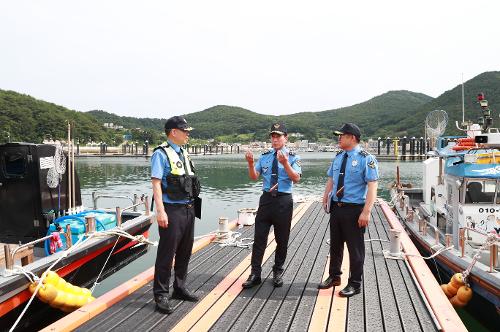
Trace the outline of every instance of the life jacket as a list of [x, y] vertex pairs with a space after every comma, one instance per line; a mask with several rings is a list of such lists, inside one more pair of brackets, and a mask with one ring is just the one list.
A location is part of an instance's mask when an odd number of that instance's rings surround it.
[[165, 154], [169, 163], [171, 171], [166, 177], [167, 183], [166, 188], [162, 183], [162, 191], [172, 200], [178, 201], [183, 200], [189, 200], [195, 197], [198, 197], [200, 192], [201, 187], [198, 178], [195, 174], [195, 170], [187, 151], [182, 148], [180, 148], [182, 156], [183, 154], [185, 161], [184, 163], [180, 156], [167, 142], [153, 149], [155, 150], [161, 149]]

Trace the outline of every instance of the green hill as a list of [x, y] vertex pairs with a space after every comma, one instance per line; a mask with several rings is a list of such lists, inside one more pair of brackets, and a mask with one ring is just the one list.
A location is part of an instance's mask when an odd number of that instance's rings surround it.
[[[426, 95], [409, 91], [391, 91], [361, 103], [352, 106], [318, 112], [305, 112], [287, 115], [275, 116], [259, 114], [239, 107], [220, 105], [184, 116], [195, 129], [191, 134], [194, 139], [211, 139], [228, 142], [246, 142], [252, 140], [265, 140], [271, 123], [275, 121], [284, 121], [291, 133], [302, 133], [305, 139], [316, 140], [330, 140], [332, 129], [337, 128], [344, 122], [355, 122], [361, 127], [364, 137], [409, 136], [423, 136], [425, 116], [432, 110], [443, 109], [448, 113], [449, 119], [447, 134], [454, 134], [458, 132], [455, 128], [455, 120], [461, 120], [461, 85], [455, 87], [434, 99]], [[102, 111], [78, 112], [22, 94], [11, 91], [0, 90], [0, 142], [6, 142], [8, 134], [13, 141], [41, 142], [45, 138], [64, 139], [66, 136], [67, 120], [73, 121], [77, 125], [75, 135], [83, 141], [92, 141], [120, 142], [124, 133], [132, 134], [134, 140], [142, 141], [147, 139], [154, 144], [162, 139], [164, 119], [124, 117]], [[498, 118], [500, 107], [500, 72], [484, 72], [465, 83], [465, 97], [466, 119], [476, 120], [481, 114], [476, 101], [476, 94], [483, 91], [489, 101], [496, 127], [500, 125]], [[103, 128], [104, 122], [110, 122], [127, 128], [126, 132]]]
[[[462, 89], [461, 84], [457, 86], [418, 108], [414, 114], [398, 123], [388, 127], [388, 132], [399, 132], [408, 136], [422, 136], [426, 114], [433, 110], [446, 110], [449, 119], [445, 134], [452, 135], [461, 133], [456, 128], [455, 121], [462, 122]], [[464, 90], [465, 120], [470, 120], [477, 122], [478, 117], [482, 114], [476, 98], [478, 93], [484, 92], [489, 103], [495, 127], [500, 127], [499, 110], [500, 112], [500, 71], [494, 72], [486, 72], [479, 75], [464, 83]]]
[[65, 139], [67, 136], [67, 122], [68, 120], [77, 124], [76, 129], [74, 132], [75, 137], [83, 137], [97, 141], [112, 141], [114, 138], [114, 133], [106, 130], [95, 118], [88, 114], [71, 110], [55, 104], [36, 99], [28, 95], [22, 94], [12, 91], [0, 90], [0, 142], [6, 142], [10, 136], [11, 141], [22, 141], [39, 143], [46, 139]]

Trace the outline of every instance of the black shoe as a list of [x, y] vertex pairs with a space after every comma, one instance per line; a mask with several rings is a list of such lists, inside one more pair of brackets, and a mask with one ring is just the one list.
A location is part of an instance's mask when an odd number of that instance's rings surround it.
[[160, 295], [156, 297], [155, 298], [156, 306], [156, 310], [157, 310], [162, 313], [169, 314], [173, 312], [173, 308], [170, 306], [168, 296], [164, 296]]
[[174, 289], [172, 296], [173, 299], [177, 299], [192, 302], [196, 302], [199, 300], [198, 297], [188, 291], [189, 290], [183, 289]]
[[247, 289], [257, 285], [261, 283], [261, 277], [253, 274], [251, 274], [248, 278], [242, 285], [243, 288]]
[[283, 285], [283, 281], [282, 276], [283, 272], [275, 272], [277, 271], [273, 272], [273, 283], [274, 287], [282, 287]]
[[330, 288], [334, 286], [339, 286], [341, 283], [341, 278], [339, 277], [330, 277], [330, 276], [322, 282], [316, 287], [319, 289], [326, 289]]
[[346, 287], [339, 292], [339, 295], [343, 297], [350, 297], [354, 295], [359, 294], [361, 291], [361, 287], [356, 287], [349, 285], [346, 286]]

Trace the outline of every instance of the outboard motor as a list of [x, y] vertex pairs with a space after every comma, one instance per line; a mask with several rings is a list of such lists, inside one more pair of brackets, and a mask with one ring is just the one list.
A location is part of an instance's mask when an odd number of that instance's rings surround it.
[[[0, 242], [17, 244], [32, 241], [46, 235], [50, 222], [56, 217], [62, 214], [69, 207], [68, 176], [67, 158], [65, 158], [61, 150], [61, 156], [66, 160], [63, 165], [64, 172], [56, 173], [57, 164], [56, 151], [56, 146], [47, 144], [15, 143], [0, 144]], [[81, 206], [81, 196], [79, 180], [75, 173], [75, 202], [77, 206]]]

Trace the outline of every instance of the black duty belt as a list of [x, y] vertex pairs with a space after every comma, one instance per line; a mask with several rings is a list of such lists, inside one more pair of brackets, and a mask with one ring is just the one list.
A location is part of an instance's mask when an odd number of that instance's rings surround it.
[[351, 203], [341, 202], [332, 201], [332, 203], [334, 206], [341, 207], [362, 207], [366, 204]]
[[287, 196], [291, 195], [291, 193], [277, 192], [273, 192], [263, 191], [264, 196], [265, 195], [274, 196], [272, 197], [281, 196]]

